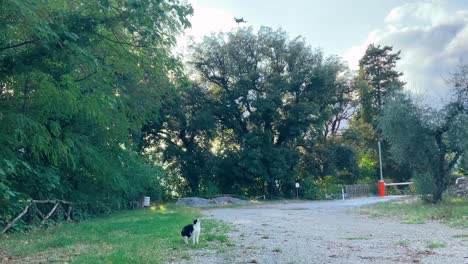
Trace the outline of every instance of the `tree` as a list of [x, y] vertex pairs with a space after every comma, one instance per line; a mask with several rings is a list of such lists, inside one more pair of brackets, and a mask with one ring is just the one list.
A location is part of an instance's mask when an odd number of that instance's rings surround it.
[[466, 142], [468, 135], [468, 114], [465, 100], [459, 100], [462, 89], [455, 84], [457, 98], [439, 110], [417, 106], [406, 96], [398, 94], [388, 101], [379, 120], [379, 126], [385, 139], [390, 143], [390, 152], [393, 158], [400, 164], [406, 164], [413, 169], [417, 186], [424, 192], [429, 191], [431, 195], [429, 199], [434, 203], [441, 202], [443, 192], [447, 189], [451, 173], [462, 155], [468, 150]]
[[376, 133], [372, 125], [364, 121], [364, 119], [352, 118], [348, 127], [344, 133], [342, 139], [344, 143], [352, 147], [357, 153], [359, 158], [358, 167], [359, 165], [360, 176], [359, 180], [370, 183], [371, 182], [375, 183], [378, 179], [377, 169], [378, 167], [378, 155], [376, 147], [377, 137]]
[[221, 33], [206, 37], [202, 43], [194, 45], [191, 63], [201, 79], [206, 85], [211, 107], [218, 123], [217, 138], [227, 150], [220, 155], [221, 163], [219, 168], [218, 179], [223, 191], [231, 191], [253, 195], [266, 193], [271, 196], [288, 195], [293, 191], [295, 170], [298, 159], [298, 147], [313, 145], [318, 138], [323, 138], [325, 123], [331, 116], [329, 109], [336, 101], [332, 99], [341, 85], [337, 76], [346, 70], [339, 59], [332, 57], [327, 58], [319, 51], [314, 51], [300, 38], [289, 40], [284, 32], [263, 27], [255, 34], [251, 28], [245, 28], [229, 33]]
[[160, 96], [165, 89], [172, 86], [169, 74], [178, 70], [170, 51], [175, 42], [176, 35], [190, 24], [186, 17], [192, 13], [191, 7], [174, 0], [123, 1], [7, 0], [0, 3], [0, 102], [0, 168], [0, 213], [21, 199], [62, 199], [90, 203], [93, 210], [99, 211], [122, 208], [131, 200], [138, 199], [141, 195], [150, 193], [156, 198], [160, 192], [157, 179], [162, 176], [162, 169], [148, 164], [138, 153], [132, 138], [149, 117], [155, 118], [160, 109]]
[[214, 115], [211, 110], [210, 103], [202, 87], [196, 85], [192, 85], [185, 80], [185, 86], [178, 87], [169, 91], [162, 97], [163, 103], [161, 112], [157, 119], [152, 120], [146, 123], [142, 129], [142, 138], [144, 142], [142, 149], [147, 148], [152, 149], [151, 153], [162, 153], [161, 159], [166, 165], [169, 170], [182, 177], [186, 185], [173, 183], [174, 187], [179, 187], [177, 191], [182, 195], [186, 194], [191, 195], [201, 195], [206, 194], [205, 189], [208, 185], [212, 184], [214, 180], [215, 157], [211, 150], [216, 127]]
[[[410, 177], [409, 172], [407, 167], [399, 165], [393, 162], [388, 151], [389, 147], [389, 143], [381, 138], [381, 133], [377, 128], [377, 119], [381, 112], [381, 110], [385, 104], [386, 97], [398, 91], [402, 90], [405, 83], [399, 79], [404, 74], [396, 70], [396, 64], [400, 58], [400, 51], [392, 53], [393, 47], [370, 44], [366, 50], [364, 55], [359, 62], [360, 69], [359, 73], [354, 82], [359, 92], [360, 107], [358, 117], [359, 118], [372, 125], [376, 133], [376, 140], [372, 146], [374, 153], [377, 149], [377, 140], [381, 141], [383, 161], [383, 170], [385, 176], [399, 181], [406, 180]], [[366, 164], [375, 164], [377, 169], [378, 164], [376, 159], [372, 159], [368, 156], [365, 158], [372, 162]]]
[[329, 136], [336, 136], [343, 131], [343, 127], [345, 122], [349, 122], [352, 116], [354, 116], [358, 104], [357, 97], [359, 90], [359, 86], [353, 83], [349, 78], [348, 74], [347, 74], [337, 79], [337, 83], [338, 85], [335, 94], [332, 98], [333, 102], [329, 108], [327, 109], [330, 113], [330, 119], [326, 123], [324, 134], [325, 138]]
[[[453, 74], [449, 81], [453, 86], [455, 90], [453, 97], [453, 100], [459, 103], [464, 109], [468, 109], [468, 64], [460, 64], [457, 71]], [[465, 173], [465, 176], [468, 169], [468, 151], [465, 151], [462, 155], [458, 168], [460, 172]], [[468, 141], [465, 139], [465, 149], [468, 149]], [[468, 125], [466, 122], [465, 128], [468, 129]]]
[[393, 47], [389, 46], [382, 47], [379, 45], [370, 44], [366, 50], [365, 55], [359, 60], [360, 73], [357, 79], [360, 81], [361, 101], [361, 105], [367, 116], [376, 117], [382, 108], [386, 96], [394, 92], [402, 89], [405, 83], [398, 79], [404, 74], [395, 70], [396, 64], [399, 59], [400, 51], [392, 54]]

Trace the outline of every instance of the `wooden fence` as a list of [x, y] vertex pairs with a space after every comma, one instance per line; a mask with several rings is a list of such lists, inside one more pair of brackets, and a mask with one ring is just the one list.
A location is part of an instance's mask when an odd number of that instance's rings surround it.
[[[22, 211], [15, 217], [11, 220], [2, 219], [6, 224], [2, 229], [1, 234], [5, 233], [9, 229], [19, 220], [23, 217], [29, 212], [29, 215], [33, 217], [37, 215], [41, 220], [40, 224], [43, 225], [55, 212], [57, 216], [63, 217], [67, 222], [72, 220], [73, 210], [73, 206], [77, 205], [77, 203], [70, 202], [61, 200], [32, 200], [27, 203]], [[52, 208], [44, 213], [41, 210], [38, 206], [42, 205], [43, 208]], [[56, 210], [59, 208], [64, 210]], [[62, 213], [57, 213], [59, 211]]]
[[371, 194], [371, 185], [361, 184], [363, 185], [345, 185], [345, 192], [346, 198], [350, 198], [361, 197], [370, 196]]

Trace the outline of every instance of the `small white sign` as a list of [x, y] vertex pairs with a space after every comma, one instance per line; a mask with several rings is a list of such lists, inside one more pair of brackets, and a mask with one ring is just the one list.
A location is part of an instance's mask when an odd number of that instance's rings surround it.
[[144, 198], [143, 206], [145, 207], [149, 207], [150, 205], [150, 197], [146, 196]]
[[298, 188], [300, 187], [299, 183], [295, 183], [295, 187]]

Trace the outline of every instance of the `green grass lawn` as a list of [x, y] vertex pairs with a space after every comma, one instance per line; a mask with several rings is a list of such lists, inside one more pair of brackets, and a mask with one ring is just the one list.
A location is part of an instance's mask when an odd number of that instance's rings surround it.
[[16, 233], [0, 236], [0, 260], [6, 255], [20, 263], [35, 262], [47, 263], [52, 262], [87, 263], [163, 263], [167, 259], [175, 257], [188, 258], [184, 250], [188, 247], [197, 249], [219, 247], [219, 245], [227, 242], [227, 236], [219, 232], [226, 228], [222, 222], [211, 220], [202, 220], [202, 231], [199, 245], [186, 245], [180, 236], [180, 231], [183, 226], [191, 222], [196, 217], [200, 217], [200, 211], [187, 208], [170, 208], [165, 210], [143, 210], [119, 212], [108, 216], [91, 219], [77, 224], [64, 224], [46, 229], [42, 229], [26, 233]]
[[374, 217], [389, 216], [394, 216], [402, 218], [402, 223], [411, 224], [424, 224], [426, 221], [435, 220], [442, 222], [453, 227], [468, 228], [468, 198], [448, 198], [441, 203], [436, 205], [425, 203], [419, 200], [412, 201], [404, 200], [398, 200], [379, 203], [369, 206], [360, 209], [360, 212]]

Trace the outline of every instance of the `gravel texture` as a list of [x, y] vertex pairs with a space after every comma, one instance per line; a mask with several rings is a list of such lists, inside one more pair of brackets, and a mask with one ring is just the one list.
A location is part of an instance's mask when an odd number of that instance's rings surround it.
[[[371, 218], [358, 214], [351, 209], [367, 204], [388, 200], [393, 197], [384, 198], [365, 198], [342, 201], [332, 201], [262, 204], [248, 206], [240, 208], [224, 208], [204, 210], [205, 218], [214, 218], [235, 225], [235, 230], [228, 233], [231, 244], [218, 250], [188, 249], [189, 259], [173, 260], [173, 263], [201, 263], [205, 264], [220, 263], [279, 263], [283, 264], [294, 263], [423, 263], [468, 264], [468, 237], [455, 238], [455, 235], [468, 234], [468, 229], [454, 229], [438, 223], [432, 222], [424, 224], [403, 224], [398, 218]], [[209, 243], [204, 240], [202, 230], [201, 243]], [[430, 245], [441, 245], [432, 249]]]

